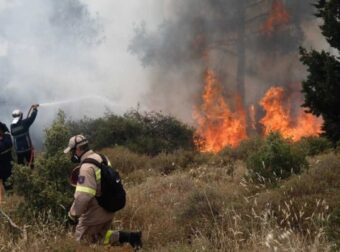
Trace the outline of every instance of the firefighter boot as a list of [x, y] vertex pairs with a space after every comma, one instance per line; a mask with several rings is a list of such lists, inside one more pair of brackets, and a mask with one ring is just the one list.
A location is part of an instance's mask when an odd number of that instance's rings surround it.
[[142, 238], [142, 233], [141, 231], [137, 232], [129, 232], [119, 231], [119, 241], [121, 244], [126, 242], [130, 244], [135, 250], [135, 251], [142, 247], [142, 243], [141, 236]]

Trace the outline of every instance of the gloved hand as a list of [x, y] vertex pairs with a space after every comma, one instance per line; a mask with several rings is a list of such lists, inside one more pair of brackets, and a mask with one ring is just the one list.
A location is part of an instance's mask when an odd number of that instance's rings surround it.
[[34, 104], [31, 106], [33, 109], [37, 109], [39, 106], [39, 104]]
[[68, 223], [71, 225], [77, 225], [78, 223], [78, 218], [77, 216], [73, 216], [69, 211], [68, 214]]

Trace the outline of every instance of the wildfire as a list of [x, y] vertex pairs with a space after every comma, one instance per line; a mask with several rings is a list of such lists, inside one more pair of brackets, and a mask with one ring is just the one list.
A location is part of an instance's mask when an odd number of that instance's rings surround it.
[[274, 0], [272, 4], [271, 11], [268, 18], [267, 19], [263, 25], [263, 32], [268, 35], [272, 34], [275, 29], [275, 27], [289, 23], [290, 17], [282, 1], [283, 0]]
[[[243, 140], [247, 138], [246, 114], [240, 102], [236, 97], [236, 112], [232, 112], [224, 99], [221, 85], [213, 71], [209, 70], [205, 74], [205, 84], [203, 96], [202, 95], [203, 103], [193, 113], [198, 125], [195, 135], [196, 143], [201, 152], [211, 152], [216, 153], [228, 146], [235, 147]], [[265, 116], [259, 121], [263, 126], [263, 130], [262, 134], [265, 136], [274, 131], [279, 132], [283, 137], [292, 139], [294, 141], [298, 141], [303, 137], [312, 136], [316, 136], [321, 133], [321, 129], [322, 119], [317, 118], [310, 114], [306, 113], [300, 108], [296, 116], [291, 116], [291, 108], [289, 104], [285, 103], [285, 93], [283, 87], [271, 87], [260, 101], [260, 105], [264, 108]], [[252, 129], [256, 129], [256, 109], [254, 105], [249, 106], [249, 122]]]
[[294, 120], [290, 114], [290, 107], [284, 105], [284, 89], [281, 87], [271, 87], [267, 92], [261, 101], [260, 104], [263, 108], [267, 114], [259, 121], [263, 125], [264, 131], [264, 135], [268, 135], [271, 131], [277, 131], [281, 133], [283, 137], [290, 138], [295, 141], [299, 141], [302, 137], [311, 136], [317, 136], [320, 132], [322, 121], [310, 114], [305, 113], [302, 109], [299, 110], [297, 118]]
[[196, 143], [202, 152], [218, 152], [225, 147], [228, 146], [236, 147], [242, 139], [247, 138], [246, 129], [246, 117], [240, 101], [236, 98], [236, 112], [232, 112], [228, 106], [222, 94], [222, 86], [212, 70], [207, 70], [205, 73], [205, 81], [204, 92], [202, 97], [203, 103], [194, 113], [194, 118], [196, 119], [198, 126], [196, 133], [197, 138]]
[[289, 109], [283, 107], [283, 102], [284, 90], [279, 87], [273, 87], [275, 88], [270, 88], [262, 99], [260, 105], [265, 109], [266, 115], [259, 121], [264, 127], [264, 135], [268, 135], [271, 131], [279, 131], [283, 136], [287, 136], [289, 132]]

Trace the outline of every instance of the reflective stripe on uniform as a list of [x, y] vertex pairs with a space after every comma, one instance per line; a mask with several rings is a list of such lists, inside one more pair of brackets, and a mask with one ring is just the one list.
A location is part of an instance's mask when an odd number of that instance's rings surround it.
[[106, 233], [105, 238], [103, 244], [105, 245], [109, 245], [110, 243], [110, 239], [113, 233], [113, 231], [112, 230], [108, 230]]
[[102, 170], [98, 169], [95, 171], [96, 181], [100, 181], [101, 179], [101, 171]]
[[94, 196], [96, 195], [96, 190], [92, 188], [78, 185], [76, 187], [76, 192], [82, 192], [87, 193]]

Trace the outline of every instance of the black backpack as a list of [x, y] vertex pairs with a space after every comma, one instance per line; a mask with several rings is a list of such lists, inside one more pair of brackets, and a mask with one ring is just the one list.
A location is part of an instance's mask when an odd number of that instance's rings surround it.
[[110, 212], [115, 212], [125, 207], [126, 201], [126, 193], [123, 187], [121, 179], [118, 172], [109, 165], [105, 156], [99, 154], [103, 160], [101, 163], [94, 159], [90, 158], [85, 159], [82, 163], [89, 163], [94, 165], [101, 169], [101, 196], [96, 197], [99, 205], [105, 209]]

